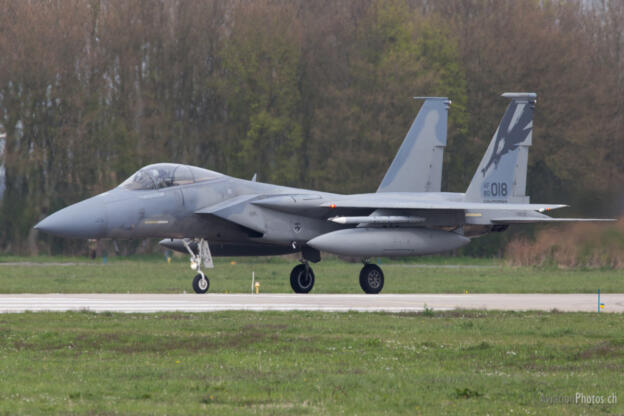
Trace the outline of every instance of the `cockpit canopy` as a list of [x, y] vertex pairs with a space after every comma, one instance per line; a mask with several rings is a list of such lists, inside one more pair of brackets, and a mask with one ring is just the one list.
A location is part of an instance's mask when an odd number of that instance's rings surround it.
[[211, 180], [223, 175], [206, 169], [186, 165], [167, 163], [159, 163], [146, 166], [142, 168], [118, 186], [130, 190], [150, 190]]

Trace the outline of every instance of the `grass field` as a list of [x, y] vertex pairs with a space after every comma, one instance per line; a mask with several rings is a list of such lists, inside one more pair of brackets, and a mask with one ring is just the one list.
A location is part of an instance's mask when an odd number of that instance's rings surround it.
[[[234, 312], [199, 314], [160, 314], [29, 313], [0, 315], [0, 414], [229, 414], [361, 414], [510, 414], [555, 415], [580, 414], [620, 414], [624, 412], [624, 336], [620, 314], [453, 311], [419, 314]], [[617, 396], [618, 404], [584, 404], [575, 401], [577, 393], [604, 397], [605, 403], [613, 392]]]
[[[472, 293], [593, 293], [599, 288], [604, 292], [624, 292], [624, 274], [621, 270], [601, 269], [571, 269], [516, 267], [507, 266], [499, 260], [462, 258], [429, 257], [407, 262], [392, 262], [383, 258], [381, 264], [385, 274], [385, 285], [383, 293], [462, 293], [467, 290]], [[159, 257], [112, 258], [104, 265], [101, 259], [91, 261], [81, 258], [38, 257], [32, 258], [0, 257], [0, 293], [49, 293], [53, 292], [76, 293], [92, 292], [131, 293], [173, 293], [192, 292], [191, 281], [194, 274], [190, 269], [186, 258], [175, 258], [170, 265]], [[219, 293], [249, 292], [252, 270], [261, 284], [260, 291], [290, 293], [289, 272], [297, 262], [294, 258], [270, 258], [216, 259], [216, 268], [207, 272], [211, 284], [210, 292]], [[362, 264], [345, 262], [335, 259], [329, 259], [313, 265], [316, 277], [314, 293], [361, 293], [357, 278]], [[49, 263], [71, 263], [71, 265], [50, 265]], [[1, 264], [27, 262], [18, 265]]]
[[[287, 312], [160, 313], [156, 314], [32, 313], [0, 315], [0, 414], [233, 414], [372, 414], [623, 414], [624, 406], [624, 334], [621, 314], [456, 311], [442, 312], [427, 311], [417, 314]], [[385, 293], [410, 293], [577, 292], [624, 292], [621, 270], [563, 270], [555, 268], [510, 267], [497, 260], [433, 257], [406, 262], [381, 261], [386, 277]], [[78, 258], [40, 257], [30, 258], [0, 257], [0, 293], [99, 292], [179, 293], [190, 290], [191, 271], [186, 259], [176, 258], [169, 264], [157, 257], [112, 258], [106, 263]], [[249, 292], [251, 274], [254, 270], [262, 292], [290, 292], [288, 275], [296, 260], [289, 258], [216, 259], [216, 268], [210, 271], [211, 292]], [[356, 279], [361, 265], [329, 259], [314, 266], [317, 293], [361, 293]], [[605, 404], [585, 404], [592, 395], [605, 400]], [[613, 393], [619, 403], [607, 403]]]

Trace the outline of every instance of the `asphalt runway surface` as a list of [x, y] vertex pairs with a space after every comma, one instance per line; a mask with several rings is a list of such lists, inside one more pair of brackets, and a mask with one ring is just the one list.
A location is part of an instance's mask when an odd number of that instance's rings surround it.
[[[35, 294], [0, 295], [0, 313], [15, 313], [29, 311], [81, 311], [139, 313], [180, 311], [187, 312], [202, 312], [240, 310], [255, 311], [313, 311], [342, 312], [351, 311], [420, 312], [428, 308], [435, 310], [471, 309], [492, 310], [548, 310], [598, 312], [598, 298], [596, 294], [383, 294], [377, 295], [355, 294], [261, 294], [257, 295], [245, 294]], [[600, 302], [605, 305], [601, 312], [624, 312], [624, 294], [602, 294]]]

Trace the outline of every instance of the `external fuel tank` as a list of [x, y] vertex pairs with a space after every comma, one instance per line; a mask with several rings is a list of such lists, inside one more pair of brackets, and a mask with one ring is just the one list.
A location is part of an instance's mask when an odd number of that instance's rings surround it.
[[456, 249], [469, 243], [470, 239], [460, 234], [453, 232], [423, 228], [371, 228], [357, 228], [334, 231], [314, 238], [307, 242], [308, 245], [318, 250], [344, 256], [361, 257], [390, 256], [407, 256], [431, 254]]

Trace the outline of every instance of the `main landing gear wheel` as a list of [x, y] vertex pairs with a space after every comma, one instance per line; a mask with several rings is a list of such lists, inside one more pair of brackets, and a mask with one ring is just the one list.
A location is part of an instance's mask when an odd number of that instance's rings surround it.
[[360, 273], [360, 285], [363, 291], [368, 294], [378, 294], [383, 289], [384, 283], [384, 275], [380, 267], [374, 264], [365, 264]]
[[193, 286], [194, 291], [199, 294], [203, 294], [207, 292], [209, 288], [209, 280], [204, 274], [200, 272], [194, 277], [192, 286]]
[[306, 293], [310, 292], [313, 287], [315, 279], [314, 274], [312, 269], [309, 265], [305, 264], [301, 264], [294, 267], [291, 273], [290, 278], [291, 287], [295, 293]]

